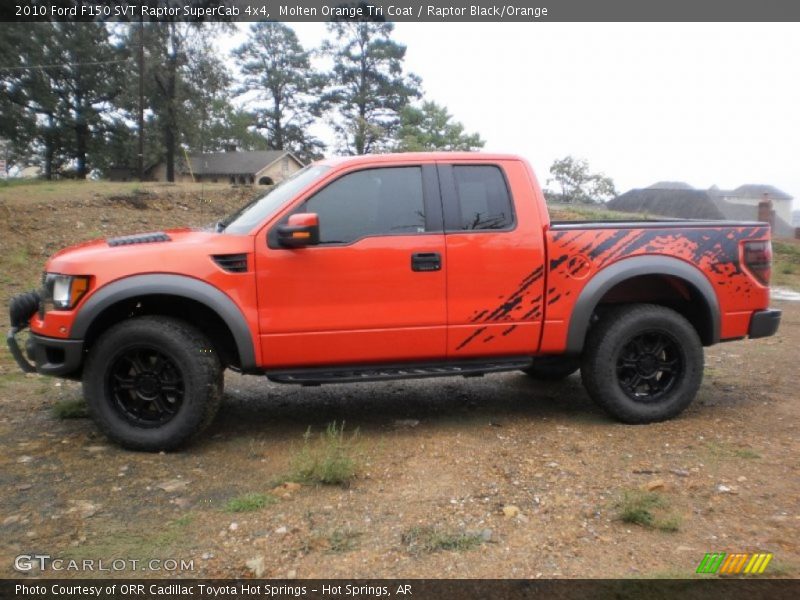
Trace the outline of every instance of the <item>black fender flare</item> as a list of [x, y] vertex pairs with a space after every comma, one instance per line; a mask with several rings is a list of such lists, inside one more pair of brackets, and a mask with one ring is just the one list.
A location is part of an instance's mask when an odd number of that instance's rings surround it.
[[566, 354], [581, 354], [584, 342], [594, 310], [604, 295], [616, 285], [634, 277], [646, 275], [666, 275], [682, 279], [694, 287], [704, 299], [711, 326], [711, 343], [717, 343], [720, 338], [720, 312], [718, 298], [713, 287], [701, 270], [689, 263], [673, 257], [648, 255], [626, 258], [618, 261], [594, 274], [588, 283], [581, 292], [573, 308], [568, 330]]
[[240, 309], [232, 299], [217, 288], [203, 281], [186, 276], [170, 274], [147, 274], [128, 277], [113, 282], [102, 287], [92, 294], [78, 312], [70, 332], [70, 339], [84, 339], [94, 320], [108, 308], [119, 302], [139, 296], [156, 295], [168, 295], [189, 299], [204, 305], [218, 315], [226, 324], [234, 338], [243, 371], [254, 370], [256, 366], [254, 343], [245, 317]]

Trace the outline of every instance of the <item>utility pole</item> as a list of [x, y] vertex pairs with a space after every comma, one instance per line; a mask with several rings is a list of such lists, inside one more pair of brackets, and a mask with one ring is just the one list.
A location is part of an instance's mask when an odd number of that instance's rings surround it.
[[139, 25], [138, 72], [139, 70], [139, 98], [138, 131], [138, 165], [137, 163], [139, 181], [144, 181], [144, 32], [143, 15], [140, 14]]

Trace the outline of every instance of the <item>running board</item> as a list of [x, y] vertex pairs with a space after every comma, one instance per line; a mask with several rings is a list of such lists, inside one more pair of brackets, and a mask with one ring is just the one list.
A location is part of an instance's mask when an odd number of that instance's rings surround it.
[[447, 362], [391, 364], [336, 367], [320, 367], [301, 369], [268, 371], [265, 376], [273, 382], [307, 385], [318, 385], [328, 383], [347, 383], [452, 376], [462, 376], [466, 377], [479, 376], [489, 373], [523, 369], [529, 367], [533, 361], [530, 357], [525, 356], [485, 360], [467, 360]]

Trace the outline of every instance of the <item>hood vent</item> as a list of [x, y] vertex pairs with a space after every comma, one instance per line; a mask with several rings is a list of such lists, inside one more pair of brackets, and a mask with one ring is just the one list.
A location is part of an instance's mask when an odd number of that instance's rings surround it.
[[223, 255], [216, 255], [212, 256], [213, 260], [219, 267], [228, 272], [235, 273], [243, 273], [248, 271], [247, 254], [227, 254]]
[[139, 234], [110, 238], [107, 241], [108, 245], [112, 247], [162, 242], [167, 242], [172, 240], [165, 232], [155, 232], [151, 233]]

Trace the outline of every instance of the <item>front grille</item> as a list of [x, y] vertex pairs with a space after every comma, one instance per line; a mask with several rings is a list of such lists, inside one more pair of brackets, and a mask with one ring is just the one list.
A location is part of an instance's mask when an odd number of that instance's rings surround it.
[[219, 267], [228, 272], [235, 273], [243, 273], [248, 271], [247, 254], [227, 254], [225, 255], [216, 255], [212, 256], [213, 260]]

